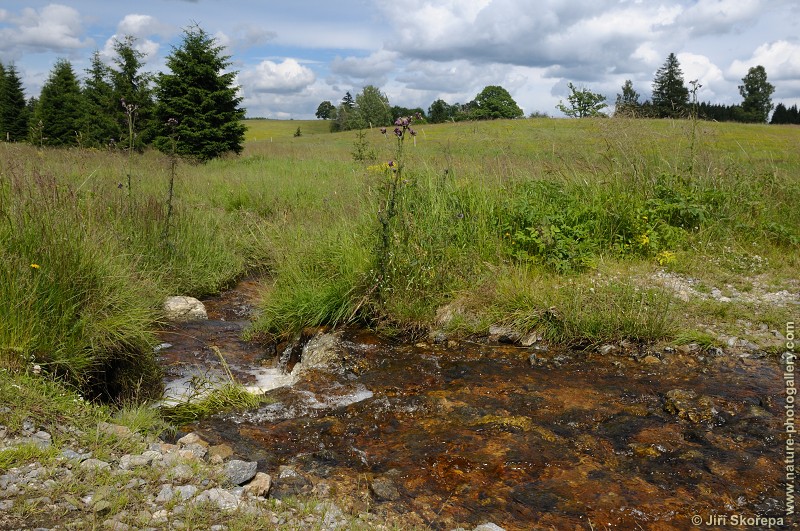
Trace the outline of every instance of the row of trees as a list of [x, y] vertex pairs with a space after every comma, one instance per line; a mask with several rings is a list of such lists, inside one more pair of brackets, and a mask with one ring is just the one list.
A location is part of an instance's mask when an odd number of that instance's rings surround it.
[[652, 99], [641, 104], [630, 80], [626, 81], [622, 88], [622, 93], [617, 95], [615, 113], [630, 116], [665, 118], [677, 118], [686, 117], [695, 113], [699, 118], [723, 121], [733, 121], [757, 123], [766, 123], [773, 106], [771, 97], [776, 88], [767, 80], [765, 68], [760, 65], [750, 68], [738, 88], [742, 100], [741, 104], [728, 106], [697, 101], [696, 95], [701, 86], [697, 80], [689, 81], [691, 89], [686, 86], [679, 62], [675, 54], [671, 53], [663, 65], [656, 73], [652, 86]]
[[185, 30], [182, 43], [165, 60], [170, 72], [156, 75], [143, 71], [144, 55], [136, 49], [136, 39], [130, 36], [115, 41], [113, 65], [105, 65], [98, 51], [94, 53], [84, 79], [80, 82], [70, 62], [64, 59], [57, 60], [38, 97], [26, 101], [14, 65], [0, 66], [0, 129], [4, 140], [16, 141], [28, 140], [39, 145], [101, 147], [121, 144], [128, 149], [141, 149], [146, 145], [200, 160], [207, 160], [228, 152], [240, 153], [243, 147], [245, 127], [241, 122], [245, 113], [234, 85], [235, 72], [224, 72], [231, 64], [214, 38], [196, 25]]
[[440, 99], [433, 102], [426, 113], [422, 108], [409, 108], [390, 105], [388, 97], [375, 86], [369, 85], [354, 97], [348, 91], [337, 107], [329, 101], [324, 101], [317, 107], [316, 118], [331, 120], [331, 131], [340, 131], [390, 125], [400, 116], [422, 115], [429, 123], [440, 123], [448, 121], [483, 120], [501, 118], [519, 118], [524, 115], [522, 110], [513, 99], [506, 89], [500, 86], [487, 86], [471, 101], [465, 104], [456, 103], [452, 105]]

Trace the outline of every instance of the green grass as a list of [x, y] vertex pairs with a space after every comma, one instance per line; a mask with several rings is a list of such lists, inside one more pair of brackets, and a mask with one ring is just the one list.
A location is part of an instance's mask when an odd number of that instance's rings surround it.
[[[165, 208], [169, 163], [163, 155], [151, 151], [133, 158], [131, 195], [126, 192], [127, 159], [123, 154], [92, 150], [53, 150], [10, 144], [0, 146], [0, 274], [0, 363], [19, 370], [38, 363], [47, 373], [60, 375], [89, 396], [131, 395], [153, 388], [158, 376], [150, 351], [163, 297], [169, 294], [205, 295], [219, 291], [247, 272], [264, 271], [272, 283], [253, 333], [288, 334], [304, 326], [357, 321], [394, 330], [431, 328], [438, 309], [456, 300], [474, 309], [452, 329], [460, 333], [480, 332], [492, 321], [512, 323], [523, 329], [546, 329], [550, 339], [581, 344], [622, 337], [643, 339], [669, 338], [706, 314], [734, 324], [738, 316], [775, 321], [786, 313], [757, 307], [725, 308], [693, 302], [679, 311], [655, 285], [633, 284], [620, 276], [633, 267], [640, 279], [662, 268], [699, 279], [705, 286], [728, 284], [748, 292], [755, 276], [778, 289], [786, 288], [798, 264], [800, 236], [798, 129], [793, 127], [698, 123], [693, 144], [690, 121], [593, 119], [573, 120], [533, 119], [417, 126], [418, 136], [405, 144], [397, 215], [391, 222], [384, 279], [376, 275], [380, 236], [379, 211], [384, 207], [387, 177], [384, 163], [397, 157], [394, 140], [374, 130], [329, 134], [327, 121], [249, 120], [244, 155], [178, 167], [174, 215], [168, 226]], [[354, 161], [355, 144], [376, 155], [374, 160]], [[599, 287], [589, 282], [599, 272], [612, 279]]]

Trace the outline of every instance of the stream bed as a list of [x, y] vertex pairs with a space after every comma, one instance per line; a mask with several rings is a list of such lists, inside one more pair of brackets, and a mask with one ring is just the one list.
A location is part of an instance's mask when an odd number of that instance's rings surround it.
[[446, 530], [492, 522], [506, 529], [693, 529], [692, 517], [729, 524], [738, 520], [765, 529], [770, 519], [785, 519], [784, 501], [783, 376], [778, 360], [756, 353], [724, 354], [683, 348], [655, 350], [628, 344], [599, 352], [563, 350], [538, 344], [525, 348], [488, 339], [411, 343], [384, 340], [363, 329], [311, 330], [285, 344], [267, 346], [242, 341], [239, 336], [249, 320], [259, 284], [251, 280], [206, 303], [210, 320], [163, 331], [159, 355], [166, 374], [167, 398], [180, 399], [198, 382], [225, 378], [220, 354], [239, 382], [267, 393], [271, 402], [255, 410], [215, 416], [183, 429], [197, 431], [211, 444], [228, 443], [239, 458], [258, 462], [259, 470], [273, 475], [272, 497], [306, 494], [332, 498], [344, 509], [404, 516], [410, 523]]

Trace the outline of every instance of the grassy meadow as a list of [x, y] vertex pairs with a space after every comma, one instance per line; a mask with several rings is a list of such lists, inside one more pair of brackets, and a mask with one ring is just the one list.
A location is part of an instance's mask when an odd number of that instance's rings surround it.
[[[406, 137], [400, 155], [396, 138], [375, 130], [330, 134], [324, 121], [249, 120], [245, 153], [199, 165], [178, 165], [173, 216], [166, 218], [169, 158], [151, 150], [131, 159], [119, 152], [44, 149], [22, 144], [0, 144], [0, 366], [10, 371], [30, 371], [35, 364], [92, 397], [145, 397], [159, 377], [151, 353], [163, 298], [171, 293], [201, 296], [215, 293], [248, 273], [266, 278], [262, 312], [250, 333], [262, 336], [285, 335], [307, 325], [358, 323], [398, 335], [439, 330], [456, 335], [481, 334], [496, 322], [525, 333], [535, 331], [550, 341], [586, 346], [614, 340], [679, 341], [725, 333], [742, 336], [741, 321], [780, 329], [796, 307], [752, 303], [725, 304], [712, 299], [680, 300], [652, 278], [660, 273], [696, 279], [697, 290], [728, 286], [744, 293], [757, 289], [795, 292], [800, 240], [800, 128], [659, 120], [587, 119], [576, 120], [532, 119], [416, 126], [417, 137]], [[396, 178], [396, 210], [388, 216], [387, 197]]]

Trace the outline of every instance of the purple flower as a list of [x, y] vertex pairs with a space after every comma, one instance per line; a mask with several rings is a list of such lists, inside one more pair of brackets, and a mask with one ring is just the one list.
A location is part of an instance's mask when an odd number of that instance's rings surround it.
[[387, 163], [390, 168], [393, 167], [394, 167], [394, 161], [390, 161]]
[[380, 130], [381, 134], [386, 134], [387, 130], [386, 127], [381, 127]]
[[396, 127], [394, 130], [394, 134], [399, 137], [402, 137], [403, 135], [403, 131], [400, 127]]
[[416, 136], [416, 134], [417, 134], [415, 130], [411, 128], [409, 128], [409, 132], [412, 136]]
[[403, 119], [399, 118], [394, 122], [394, 125], [399, 126], [403, 125], [402, 124], [402, 120]]

